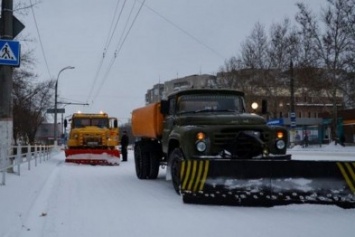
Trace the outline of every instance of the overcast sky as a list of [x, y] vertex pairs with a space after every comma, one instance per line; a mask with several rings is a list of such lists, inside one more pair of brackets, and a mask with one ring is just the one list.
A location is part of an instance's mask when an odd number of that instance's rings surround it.
[[[326, 0], [161, 0], [146, 0], [140, 11], [143, 0], [67, 0], [42, 0], [34, 9], [26, 16], [17, 16], [26, 27], [21, 34], [34, 39], [34, 42], [20, 42], [23, 49], [33, 49], [37, 63], [35, 68], [40, 80], [56, 79], [61, 69], [67, 66], [74, 66], [73, 70], [65, 70], [60, 74], [58, 87], [59, 101], [77, 103], [87, 103], [91, 106], [71, 105], [65, 106], [65, 117], [77, 111], [94, 113], [104, 111], [119, 118], [121, 124], [127, 122], [133, 109], [144, 105], [144, 97], [147, 90], [157, 83], [194, 74], [216, 74], [226, 59], [239, 54], [241, 44], [250, 33], [257, 22], [263, 24], [268, 32], [271, 23], [280, 23], [286, 16], [293, 20], [297, 11], [296, 2], [306, 2], [314, 12], [319, 13]], [[123, 6], [121, 17], [117, 20]], [[41, 48], [44, 49], [45, 60]], [[30, 0], [21, 0], [28, 3]]]

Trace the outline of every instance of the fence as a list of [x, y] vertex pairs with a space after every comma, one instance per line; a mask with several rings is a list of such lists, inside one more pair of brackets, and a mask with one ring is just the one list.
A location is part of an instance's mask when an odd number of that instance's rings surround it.
[[21, 165], [27, 162], [27, 169], [30, 170], [33, 163], [35, 167], [40, 163], [49, 159], [52, 146], [41, 145], [27, 146], [23, 146], [20, 145], [12, 147], [13, 155], [8, 156], [6, 159], [5, 164], [11, 164], [6, 167], [0, 168], [0, 172], [2, 175], [0, 185], [6, 185], [6, 173], [12, 173], [16, 174], [20, 176], [21, 174]]

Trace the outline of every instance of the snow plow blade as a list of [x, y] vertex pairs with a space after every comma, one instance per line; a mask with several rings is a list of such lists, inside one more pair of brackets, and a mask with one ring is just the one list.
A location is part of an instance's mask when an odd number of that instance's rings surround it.
[[332, 204], [345, 208], [355, 208], [355, 161], [332, 161], [270, 160], [238, 160], [234, 161], [226, 160], [190, 160], [181, 162], [180, 176], [181, 192], [184, 203], [219, 204], [225, 205], [260, 206], [270, 206], [297, 203]]
[[104, 165], [119, 165], [120, 159], [120, 155], [119, 150], [115, 149], [114, 150], [86, 149], [66, 149], [65, 151], [65, 155], [66, 157], [65, 162], [69, 162], [73, 163], [84, 164], [99, 165], [97, 164]]

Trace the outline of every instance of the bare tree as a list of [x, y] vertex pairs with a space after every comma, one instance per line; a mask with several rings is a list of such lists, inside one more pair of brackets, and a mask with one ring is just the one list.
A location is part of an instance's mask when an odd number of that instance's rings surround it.
[[287, 71], [292, 57], [298, 42], [296, 31], [290, 27], [290, 23], [288, 19], [286, 19], [280, 24], [273, 24], [270, 30], [270, 37], [267, 36], [263, 27], [258, 22], [255, 26], [254, 29], [242, 47], [242, 53], [243, 63], [252, 70], [251, 78], [248, 82], [250, 86], [249, 97], [260, 102], [260, 99], [267, 98], [269, 102], [269, 116], [276, 118], [279, 116], [280, 108], [285, 102], [284, 100], [289, 90], [289, 80], [288, 75], [284, 73]]
[[233, 88], [245, 91], [247, 90], [247, 85], [246, 80], [242, 80], [243, 74], [243, 69], [245, 69], [245, 67], [241, 59], [239, 57], [239, 59], [235, 57], [232, 57], [228, 60], [226, 60], [224, 66], [220, 68], [218, 76], [218, 84], [220, 87], [229, 88]]
[[[260, 23], [256, 23], [251, 33], [242, 44], [242, 48], [241, 55], [237, 58], [233, 57], [229, 60], [225, 62], [225, 66], [221, 69], [221, 73], [225, 81], [229, 82], [229, 86], [242, 90], [246, 93], [246, 97], [249, 102], [261, 102], [261, 99], [267, 97], [270, 102], [271, 107], [273, 111], [272, 117], [277, 117], [277, 108], [280, 102], [275, 99], [282, 89], [280, 86], [280, 81], [282, 69], [282, 66], [276, 65], [276, 61], [284, 63], [287, 51], [281, 52], [285, 49], [276, 48], [281, 39], [277, 39], [278, 35], [273, 39], [275, 40], [274, 44], [269, 42], [264, 28]], [[287, 46], [287, 41], [282, 43]], [[280, 55], [283, 59], [278, 58]], [[285, 53], [282, 55], [279, 53]]]
[[[290, 99], [290, 77], [289, 68], [291, 61], [296, 64], [299, 60], [299, 55], [298, 50], [300, 46], [300, 40], [296, 28], [292, 26], [289, 19], [285, 18], [280, 24], [272, 24], [270, 31], [270, 40], [269, 53], [268, 53], [273, 71], [273, 78], [270, 78], [269, 82], [271, 82], [271, 89], [269, 93], [273, 93], [277, 95], [271, 102], [270, 110], [275, 118], [278, 116], [277, 112], [284, 109], [279, 107], [285, 105]], [[291, 112], [291, 106], [287, 109]]]
[[253, 68], [261, 69], [265, 69], [269, 67], [268, 54], [267, 56], [268, 48], [268, 41], [264, 26], [259, 23], [256, 23], [250, 35], [242, 45], [242, 49], [241, 56], [244, 63], [247, 68], [255, 69]]
[[18, 78], [14, 83], [14, 90], [13, 94], [14, 98], [14, 107], [13, 111], [14, 119], [14, 136], [15, 142], [19, 138], [23, 138], [27, 140], [32, 143], [35, 139], [35, 135], [38, 129], [39, 125], [45, 121], [45, 116], [46, 110], [50, 105], [50, 99], [52, 95], [53, 82], [51, 81], [42, 82], [30, 84], [25, 78]]
[[344, 13], [345, 21], [347, 22], [346, 29], [348, 37], [349, 43], [350, 41], [349, 46], [348, 53], [346, 56], [346, 70], [348, 73], [345, 87], [349, 89], [345, 92], [345, 102], [347, 107], [351, 108], [355, 108], [355, 0], [349, 0], [345, 2], [346, 6], [345, 8], [344, 6]]
[[264, 27], [260, 23], [256, 23], [251, 33], [242, 44], [240, 56], [229, 58], [220, 70], [221, 80], [225, 85], [244, 90], [249, 98], [256, 98], [262, 96], [267, 97], [270, 104], [270, 109], [275, 117], [279, 104], [278, 97], [285, 99], [290, 88], [289, 67], [291, 59], [295, 66], [294, 74], [295, 78], [295, 91], [299, 102], [319, 104], [334, 104], [333, 108], [329, 111], [333, 114], [335, 122], [337, 118], [337, 107], [342, 103], [341, 98], [346, 99], [345, 104], [355, 106], [355, 4], [355, 0], [327, 0], [327, 6], [320, 12], [319, 17], [310, 10], [304, 3], [297, 3], [298, 11], [295, 17], [297, 25], [292, 25], [289, 19], [285, 19], [279, 24], [273, 24], [270, 29], [270, 34], [266, 35]]
[[270, 40], [269, 55], [271, 63], [271, 68], [276, 68], [282, 71], [287, 70], [289, 66], [291, 60], [296, 61], [294, 57], [296, 56], [294, 48], [297, 48], [298, 40], [296, 30], [292, 31], [292, 28], [290, 24], [290, 20], [286, 18], [281, 24], [272, 24], [270, 32]]
[[[33, 58], [33, 52], [30, 50], [21, 51], [21, 67], [14, 69], [13, 76], [13, 86], [12, 90], [13, 106], [13, 134], [15, 142], [17, 142], [18, 137], [30, 142], [34, 141], [35, 134], [39, 126], [45, 119], [45, 112], [49, 105], [49, 99], [52, 95], [51, 91], [54, 86], [53, 81], [41, 82], [36, 82], [37, 75], [33, 72], [36, 61]], [[18, 15], [27, 15], [32, 7], [39, 4], [41, 0], [34, 0], [29, 2], [17, 2], [14, 7], [14, 12]], [[23, 42], [31, 42], [33, 41], [28, 35], [20, 34], [17, 39]]]
[[264, 64], [267, 53], [267, 39], [265, 31], [263, 26], [259, 23], [257, 23], [252, 31], [250, 35], [242, 45], [242, 51], [239, 57], [233, 57], [228, 60], [226, 60], [224, 66], [220, 70], [218, 74], [218, 82], [221, 86], [241, 90], [245, 92], [248, 100], [255, 101], [255, 94], [257, 90], [250, 85], [253, 85], [253, 81], [258, 77], [257, 73], [258, 71], [257, 69], [266, 67]]
[[20, 138], [32, 143], [35, 139], [35, 135], [40, 124], [44, 122], [46, 110], [50, 105], [50, 99], [52, 96], [52, 90], [54, 85], [54, 81], [35, 82], [37, 75], [33, 73], [32, 68], [34, 62], [32, 59], [32, 51], [24, 52], [21, 57], [23, 66], [14, 70], [13, 79], [13, 107], [14, 129], [13, 135], [16, 142]]
[[321, 20], [323, 24], [323, 29], [319, 26], [316, 18], [308, 8], [302, 3], [297, 4], [299, 11], [296, 17], [297, 22], [300, 24], [304, 38], [304, 42], [308, 43], [307, 47], [310, 58], [313, 62], [317, 62], [320, 67], [325, 69], [322, 77], [326, 84], [330, 82], [330, 90], [327, 91], [331, 96], [333, 104], [333, 127], [333, 136], [335, 135], [335, 131], [337, 119], [337, 108], [338, 104], [337, 93], [341, 91], [344, 92], [344, 86], [343, 82], [345, 78], [343, 73], [346, 68], [347, 56], [352, 42], [349, 40], [347, 15], [346, 11], [350, 2], [349, 0], [328, 0], [328, 7], [322, 11]]

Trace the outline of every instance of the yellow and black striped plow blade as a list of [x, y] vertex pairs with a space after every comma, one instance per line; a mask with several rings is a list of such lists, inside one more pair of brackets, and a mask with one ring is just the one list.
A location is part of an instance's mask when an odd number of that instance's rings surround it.
[[334, 161], [268, 160], [216, 160], [188, 160], [182, 162], [180, 171], [181, 193], [183, 197], [183, 201], [187, 203], [197, 203], [239, 205], [266, 206], [295, 203], [308, 203], [333, 204], [347, 208], [355, 208], [355, 161]]

